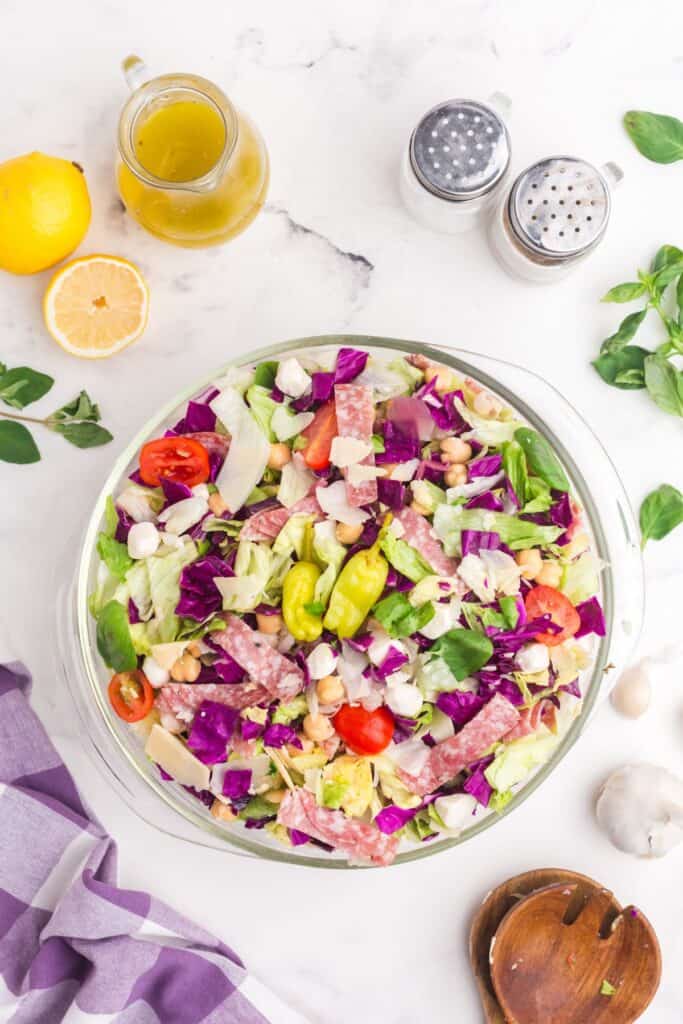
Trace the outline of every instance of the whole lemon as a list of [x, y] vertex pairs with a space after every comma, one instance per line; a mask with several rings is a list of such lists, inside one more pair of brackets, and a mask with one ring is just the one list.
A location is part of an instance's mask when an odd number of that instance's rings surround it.
[[78, 164], [36, 152], [0, 163], [0, 268], [16, 274], [31, 274], [52, 266], [70, 254], [82, 241], [90, 224], [91, 206], [84, 172]]

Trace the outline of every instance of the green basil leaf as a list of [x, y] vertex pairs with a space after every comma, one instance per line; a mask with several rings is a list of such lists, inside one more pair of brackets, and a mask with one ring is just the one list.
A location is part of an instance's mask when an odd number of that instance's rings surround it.
[[652, 263], [652, 270], [655, 274], [670, 264], [678, 261], [683, 260], [683, 250], [671, 245], [665, 244], [658, 251]]
[[559, 461], [546, 439], [530, 428], [522, 427], [515, 431], [514, 438], [520, 444], [524, 451], [529, 469], [552, 489], [562, 491], [569, 491], [569, 482]]
[[680, 374], [673, 365], [663, 356], [655, 354], [647, 357], [644, 362], [644, 368], [645, 384], [650, 395], [658, 406], [671, 415], [683, 416], [683, 399], [681, 392]]
[[51, 428], [62, 435], [69, 442], [82, 449], [100, 446], [108, 443], [114, 438], [110, 432], [96, 423], [87, 420], [79, 422], [57, 422]]
[[599, 356], [592, 364], [604, 381], [611, 386], [626, 389], [641, 389], [645, 387], [644, 374], [644, 361], [651, 353], [647, 350], [638, 346], [627, 346], [612, 353], [606, 353]]
[[54, 383], [54, 379], [48, 375], [40, 373], [28, 367], [17, 367], [3, 373], [0, 379], [0, 399], [8, 405], [18, 409], [23, 408], [43, 397], [50, 390]]
[[654, 283], [657, 290], [661, 292], [672, 282], [683, 274], [683, 259], [670, 263], [657, 273]]
[[82, 391], [73, 400], [59, 409], [48, 418], [51, 420], [62, 421], [70, 419], [79, 420], [84, 420], [96, 422], [100, 420], [100, 413], [97, 404], [92, 402], [87, 392]]
[[0, 420], [0, 461], [18, 464], [27, 464], [39, 461], [41, 457], [38, 449], [29, 430], [21, 423], [10, 420]]
[[644, 371], [636, 368], [632, 368], [618, 373], [615, 378], [614, 385], [620, 388], [637, 390], [645, 388]]
[[137, 666], [137, 658], [130, 633], [127, 609], [117, 601], [111, 600], [102, 608], [97, 621], [96, 637], [98, 650], [105, 663], [116, 672], [133, 671]]
[[513, 440], [502, 444], [502, 467], [522, 508], [527, 502], [528, 478], [525, 453], [518, 441]]
[[480, 669], [489, 661], [493, 653], [493, 644], [489, 637], [478, 631], [463, 629], [454, 629], [441, 636], [430, 649], [430, 653], [440, 656], [445, 661], [456, 680], [461, 681]]
[[677, 526], [683, 522], [683, 494], [673, 486], [667, 484], [663, 484], [645, 498], [641, 506], [639, 519], [642, 538], [642, 548], [651, 539], [659, 540], [665, 537]]
[[255, 370], [253, 384], [271, 390], [275, 383], [275, 379], [279, 363], [276, 361], [266, 361], [258, 365]]
[[102, 531], [98, 536], [97, 547], [98, 554], [113, 577], [123, 582], [127, 572], [133, 564], [133, 560], [128, 553], [127, 545], [119, 542]]
[[683, 159], [683, 122], [674, 117], [643, 111], [631, 110], [624, 115], [624, 125], [631, 139], [640, 153], [653, 162], [667, 164]]
[[635, 335], [640, 325], [644, 319], [647, 313], [647, 307], [635, 313], [628, 315], [621, 323], [618, 329], [614, 334], [603, 341], [601, 348], [601, 353], [610, 353], [618, 350], [626, 345]]
[[426, 603], [418, 608], [413, 607], [404, 593], [396, 591], [376, 604], [372, 611], [373, 616], [377, 619], [392, 638], [398, 638], [410, 635], [419, 630], [434, 617], [434, 609], [431, 603]]
[[644, 295], [648, 290], [644, 282], [628, 282], [616, 286], [610, 289], [603, 297], [601, 301], [605, 302], [622, 303], [632, 301]]

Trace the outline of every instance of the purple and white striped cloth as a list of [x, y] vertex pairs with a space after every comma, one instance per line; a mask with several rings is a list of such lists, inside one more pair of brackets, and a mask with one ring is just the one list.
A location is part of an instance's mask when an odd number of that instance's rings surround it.
[[240, 959], [231, 949], [148, 894], [116, 887], [116, 845], [83, 805], [71, 777], [27, 701], [31, 679], [21, 664], [0, 665], [0, 1021], [15, 1024], [231, 1024], [305, 1024], [305, 1020], [247, 973]]

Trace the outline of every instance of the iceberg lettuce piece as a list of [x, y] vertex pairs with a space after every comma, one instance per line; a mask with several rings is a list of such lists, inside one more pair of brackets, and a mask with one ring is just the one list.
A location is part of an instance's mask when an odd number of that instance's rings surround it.
[[447, 554], [452, 556], [461, 554], [461, 534], [463, 530], [472, 530], [497, 533], [502, 543], [515, 550], [551, 545], [564, 532], [561, 527], [539, 525], [533, 522], [522, 520], [514, 516], [482, 509], [469, 509], [448, 504], [441, 504], [436, 509], [434, 515], [434, 529], [443, 543]]
[[551, 733], [542, 735], [532, 734], [499, 747], [491, 764], [486, 768], [484, 773], [488, 782], [496, 791], [503, 793], [526, 778], [535, 768], [548, 760], [559, 745], [560, 737]]

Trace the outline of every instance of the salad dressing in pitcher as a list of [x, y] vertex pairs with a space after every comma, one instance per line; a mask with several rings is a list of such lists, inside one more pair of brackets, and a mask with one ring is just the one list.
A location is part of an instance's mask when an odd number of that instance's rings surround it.
[[124, 72], [133, 92], [122, 113], [119, 125], [119, 155], [117, 181], [120, 196], [131, 216], [158, 238], [185, 247], [203, 247], [224, 242], [240, 233], [251, 223], [265, 201], [269, 177], [268, 155], [262, 138], [251, 122], [234, 108], [224, 93], [209, 81], [192, 75], [166, 75], [152, 80], [140, 58], [128, 58], [124, 63]]

